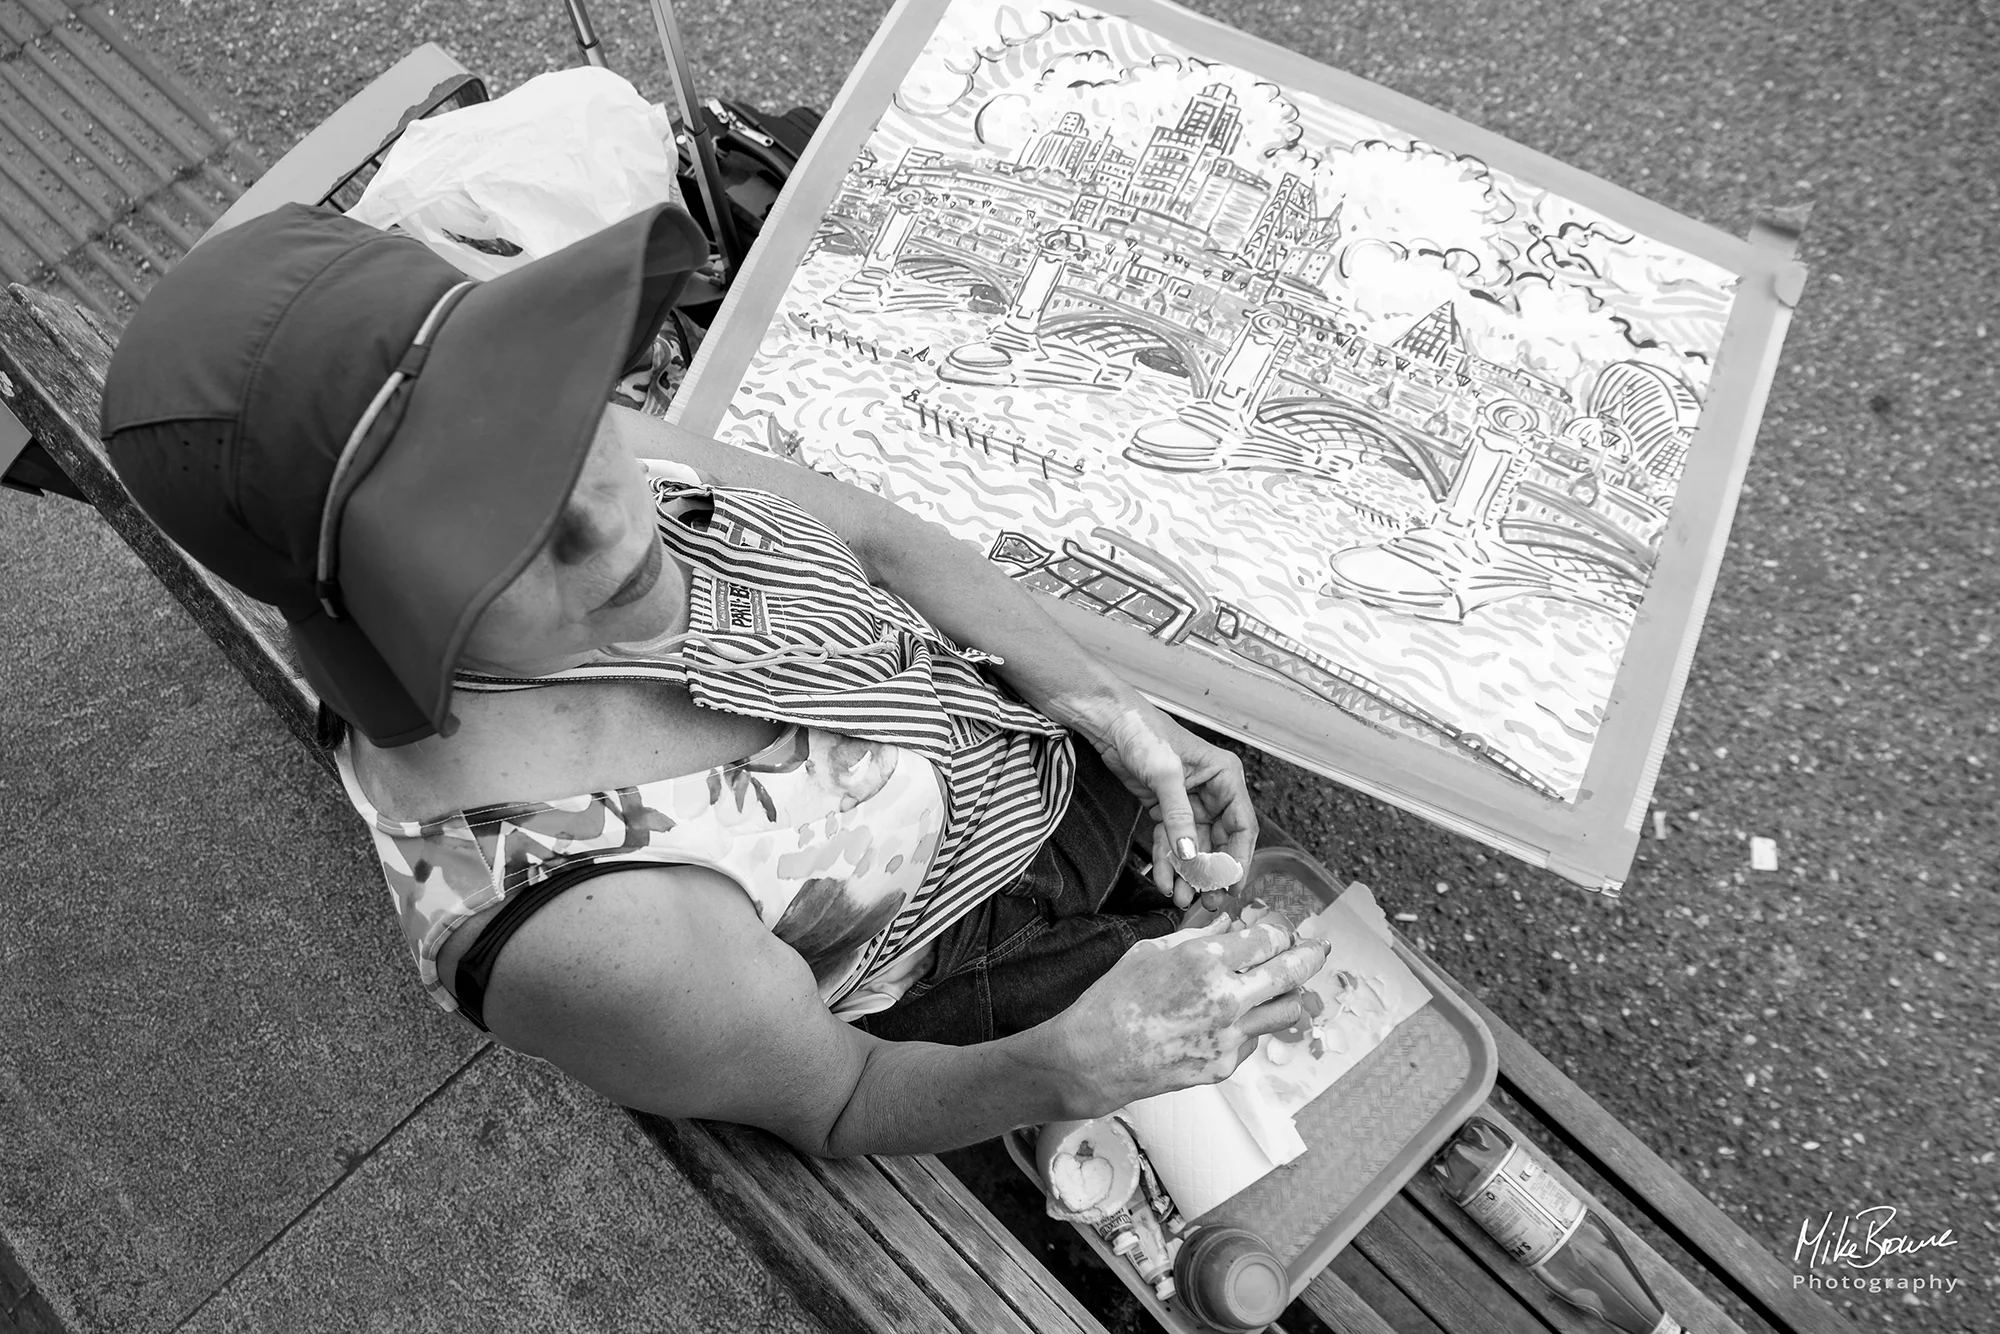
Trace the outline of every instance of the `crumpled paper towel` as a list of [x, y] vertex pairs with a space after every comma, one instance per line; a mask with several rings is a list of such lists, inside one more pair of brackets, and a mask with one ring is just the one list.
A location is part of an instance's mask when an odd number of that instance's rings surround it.
[[[662, 107], [648, 103], [625, 78], [601, 67], [582, 66], [540, 75], [499, 98], [410, 123], [348, 216], [377, 227], [400, 226], [473, 278], [488, 279], [557, 250], [657, 203], [681, 201], [670, 124]], [[505, 243], [520, 253], [494, 255], [456, 238]]]
[[1293, 1117], [1375, 1049], [1400, 1024], [1430, 1001], [1430, 992], [1395, 955], [1384, 916], [1364, 886], [1352, 886], [1331, 905], [1299, 925], [1298, 935], [1329, 940], [1333, 947], [1326, 964], [1306, 985], [1318, 998], [1321, 1007], [1304, 1042], [1285, 1042], [1269, 1034], [1222, 1087], [1228, 1103], [1249, 1123]]
[[[1308, 1043], [1292, 1044], [1286, 1059], [1276, 1063], [1267, 1055], [1276, 1037], [1265, 1037], [1257, 1051], [1224, 1083], [1186, 1089], [1132, 1103], [1120, 1112], [1134, 1130], [1167, 1191], [1188, 1219], [1196, 1219], [1308, 1150], [1292, 1118], [1430, 999], [1429, 991], [1392, 952], [1386, 919], [1365, 886], [1356, 885], [1298, 928], [1299, 934], [1329, 939], [1334, 947], [1326, 966], [1306, 985], [1320, 995], [1324, 1007], [1313, 1025], [1323, 1053], [1314, 1058]], [[1198, 934], [1191, 930], [1162, 938], [1168, 944]]]

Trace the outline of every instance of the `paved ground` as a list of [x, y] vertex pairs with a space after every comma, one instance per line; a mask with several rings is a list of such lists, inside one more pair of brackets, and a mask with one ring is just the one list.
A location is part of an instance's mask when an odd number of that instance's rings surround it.
[[[1995, 625], [1995, 344], [2000, 327], [2000, 5], [1781, 0], [1754, 9], [1708, 0], [1656, 4], [1204, 1], [1197, 8], [1464, 116], [1727, 229], [1742, 231], [1759, 204], [1814, 200], [1810, 286], [1782, 365], [1655, 806], [1668, 817], [1615, 907], [1279, 763], [1254, 766], [1268, 809], [1340, 868], [1369, 880], [1451, 969], [1781, 1254], [1805, 1219], [1894, 1205], [1897, 1232], [1960, 1243], [1872, 1271], [1960, 1278], [1953, 1296], [1850, 1295], [1863, 1326], [1965, 1332], [2000, 1330], [2000, 1022]], [[353, 1212], [386, 1208], [418, 1254], [424, 1143], [472, 1157], [466, 1136], [398, 1140], [399, 1118], [480, 1098], [503, 1125], [520, 1099], [588, 1123], [613, 1162], [624, 1132], [524, 1066], [506, 1081], [402, 979], [372, 869], [338, 799], [196, 634], [86, 514], [0, 496], [0, 799], [11, 816], [0, 840], [0, 1011], [28, 1020], [0, 1040], [0, 1232], [85, 1330], [239, 1326], [255, 1293], [291, 1292], [270, 1267], [295, 1254], [302, 1273], [365, 1265]], [[418, 40], [437, 39], [501, 88], [568, 59], [559, 6], [539, 0], [273, 5], [263, 0], [142, 0], [116, 9], [148, 47], [223, 103], [269, 157]], [[708, 87], [769, 105], [826, 104], [882, 8], [852, 0], [689, 0], [681, 14]], [[643, 5], [596, 5], [612, 62], [660, 95]], [[555, 1202], [550, 1233], [599, 1249], [616, 1224], [584, 1203]], [[755, 1284], [732, 1291], [741, 1322], [787, 1317]], [[1777, 838], [1784, 869], [1751, 872], [1747, 836]]]

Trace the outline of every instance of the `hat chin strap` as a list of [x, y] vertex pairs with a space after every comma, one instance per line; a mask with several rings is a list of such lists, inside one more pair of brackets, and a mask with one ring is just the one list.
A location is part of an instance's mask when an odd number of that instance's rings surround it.
[[419, 375], [429, 350], [429, 342], [458, 299], [477, 284], [469, 280], [453, 285], [431, 308], [402, 359], [380, 387], [348, 437], [337, 460], [323, 506], [318, 538], [315, 591], [326, 615], [333, 620], [346, 620], [340, 601], [336, 579], [338, 527], [347, 501], [359, 478], [352, 476], [357, 452], [398, 388]]

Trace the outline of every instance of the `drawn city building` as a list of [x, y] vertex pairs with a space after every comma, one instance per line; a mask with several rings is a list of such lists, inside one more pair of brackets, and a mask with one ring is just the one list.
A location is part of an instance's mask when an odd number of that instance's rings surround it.
[[1327, 217], [1316, 219], [1311, 230], [1289, 246], [1278, 269], [1280, 278], [1323, 294], [1323, 286], [1339, 255], [1338, 245], [1343, 229], [1340, 220], [1343, 199]]
[[1631, 434], [1636, 458], [1657, 481], [1670, 483], [1678, 478], [1701, 405], [1682, 381], [1652, 366], [1625, 361], [1606, 368], [1592, 384], [1587, 404], [1589, 412], [1611, 416]]
[[[1473, 352], [1452, 301], [1439, 304], [1386, 344], [1361, 336], [1352, 310], [1321, 287], [1339, 255], [1341, 204], [1322, 217], [1310, 181], [1288, 172], [1273, 182], [1224, 155], [1239, 134], [1233, 95], [1217, 84], [1190, 100], [1174, 124], [1158, 126], [1137, 162], [1070, 112], [1011, 161], [963, 160], [912, 147], [895, 167], [859, 273], [827, 300], [844, 310], [949, 308], [977, 289], [1006, 304], [985, 335], [947, 351], [934, 372], [948, 384], [1118, 390], [1141, 365], [1186, 375], [1192, 396], [1174, 417], [1137, 426], [1123, 457], [1156, 470], [1270, 469], [1334, 478], [1367, 461], [1418, 477], [1436, 504], [1435, 515], [1385, 542], [1337, 553], [1330, 590], [1433, 620], [1457, 620], [1498, 598], [1534, 593], [1623, 606], [1641, 593], [1665, 517], [1644, 479], [1679, 466], [1696, 408], [1684, 385], [1638, 362], [1606, 368], [1583, 415], [1568, 389], [1526, 368], [1490, 362]], [[1075, 468], [914, 396], [907, 403], [922, 429], [1053, 476]], [[1090, 560], [1067, 550], [1064, 569], [1074, 575]], [[1131, 171], [1122, 200], [1108, 191]]]
[[1227, 85], [1216, 82], [1188, 101], [1176, 126], [1156, 126], [1136, 166], [1123, 200], [1133, 206], [1185, 219], [1191, 210], [1190, 185], [1205, 175], [1214, 160], [1233, 152], [1241, 133], [1240, 112], [1233, 92]]
[[1392, 346], [1412, 360], [1452, 372], [1460, 371], [1467, 356], [1462, 333], [1452, 303], [1446, 301], [1396, 339]]
[[1271, 193], [1271, 186], [1261, 175], [1242, 168], [1229, 158], [1217, 158], [1194, 196], [1190, 222], [1206, 233], [1208, 248], [1224, 252], [1234, 252], [1242, 246]]
[[1117, 146], [1106, 129], [1098, 138], [1089, 142], [1077, 168], [1077, 179], [1087, 188], [1111, 199], [1122, 200], [1131, 182], [1137, 159]]
[[1470, 356], [1462, 369], [1468, 377], [1495, 392], [1519, 399], [1555, 419], [1558, 426], [1574, 412], [1574, 398], [1563, 387], [1522, 367], [1504, 365]]
[[1294, 174], [1285, 173], [1256, 220], [1243, 253], [1254, 268], [1276, 267], [1290, 244], [1304, 239], [1314, 231], [1317, 202], [1311, 185]]
[[1062, 115], [1056, 129], [1038, 137], [1024, 148], [1020, 158], [1021, 164], [1030, 168], [1051, 170], [1073, 178], [1078, 176], [1092, 145], [1086, 130], [1083, 116], [1075, 111]]

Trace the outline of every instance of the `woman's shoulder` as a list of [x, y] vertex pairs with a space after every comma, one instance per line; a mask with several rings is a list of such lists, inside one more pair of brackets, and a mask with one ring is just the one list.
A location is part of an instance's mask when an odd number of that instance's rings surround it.
[[378, 750], [359, 738], [350, 742], [350, 757], [361, 792], [385, 818], [419, 822], [501, 803], [559, 801], [702, 771], [749, 756], [770, 743], [784, 727], [768, 720], [698, 708], [681, 688], [663, 682], [591, 680], [500, 693], [460, 692], [452, 704], [461, 724], [451, 738], [432, 737], [405, 747]]

